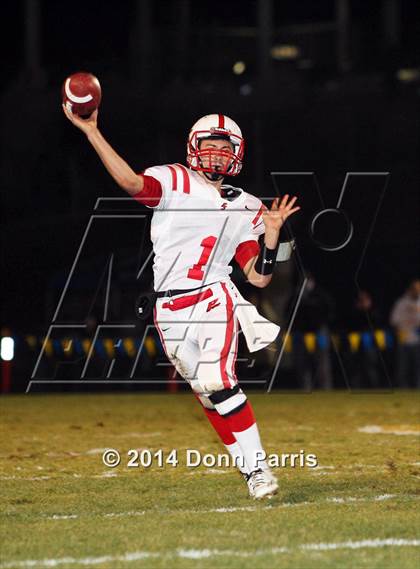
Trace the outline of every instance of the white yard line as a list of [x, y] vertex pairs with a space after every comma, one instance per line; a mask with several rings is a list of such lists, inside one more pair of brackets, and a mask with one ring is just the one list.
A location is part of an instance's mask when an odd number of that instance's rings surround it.
[[15, 476], [11, 475], [13, 476], [0, 476], [0, 480], [14, 480], [35, 481], [48, 480], [52, 477], [48, 476], [41, 476], [25, 477]]
[[260, 549], [253, 551], [226, 550], [208, 549], [181, 549], [165, 552], [156, 552], [138, 551], [117, 555], [106, 555], [99, 557], [86, 557], [80, 558], [68, 557], [34, 560], [12, 561], [0, 564], [0, 569], [5, 569], [39, 567], [57, 567], [64, 564], [95, 565], [107, 563], [140, 561], [153, 558], [174, 559], [178, 558], [193, 559], [201, 559], [215, 557], [254, 557], [268, 555], [278, 555], [303, 551], [332, 551], [342, 549], [349, 549], [353, 550], [367, 548], [400, 547], [420, 547], [420, 540], [412, 539], [392, 538], [382, 539], [378, 538], [368, 540], [325, 543], [300, 544], [295, 547], [280, 547], [264, 549]]
[[105, 471], [105, 472], [99, 475], [97, 475], [91, 476], [94, 478], [106, 478], [117, 477], [118, 475], [117, 473], [109, 471]]
[[415, 539], [411, 540], [395, 538], [379, 539], [372, 539], [357, 541], [350, 541], [335, 543], [323, 543], [303, 545], [299, 546], [299, 549], [305, 550], [324, 551], [343, 549], [351, 549], [376, 548], [390, 546], [395, 546], [399, 547], [404, 546], [409, 546], [420, 547], [420, 539]]
[[[275, 510], [285, 508], [294, 508], [311, 505], [317, 505], [329, 503], [334, 504], [348, 504], [366, 502], [380, 502], [401, 497], [409, 498], [411, 500], [419, 500], [420, 496], [414, 495], [385, 494], [369, 497], [327, 497], [324, 501], [312, 502], [307, 501], [292, 503], [269, 504], [265, 506], [259, 505], [254, 505], [238, 507], [223, 507], [204, 510], [173, 510], [161, 509], [141, 511], [114, 512], [103, 514], [92, 514], [105, 518], [141, 516], [148, 514], [168, 515], [175, 514], [200, 514], [223, 513], [248, 512], [252, 512], [268, 510]], [[83, 514], [70, 514], [64, 515], [57, 514], [50, 516], [46, 516], [46, 519], [53, 520], [59, 520], [74, 519], [86, 516]]]
[[106, 448], [93, 448], [81, 453], [77, 453], [80, 455], [96, 455], [104, 453], [104, 452], [109, 449]]
[[[342, 465], [338, 467], [330, 465], [319, 465], [315, 467], [306, 469], [307, 473], [317, 476], [334, 475], [346, 470], [367, 469], [383, 470], [388, 467], [384, 464], [377, 464], [379, 465], [357, 463], [349, 465]], [[58, 475], [63, 478], [70, 477], [87, 479], [96, 478], [103, 478], [121, 476], [129, 476], [126, 472], [117, 474], [113, 472], [85, 476], [77, 473], [70, 473], [66, 468], [61, 468], [54, 472], [54, 478], [57, 479], [58, 472], [64, 472], [66, 475]], [[185, 474], [190, 475], [213, 474], [217, 475], [222, 474], [229, 474], [237, 471], [233, 468], [225, 469], [216, 468], [192, 468]], [[0, 475], [0, 480], [42, 481], [51, 479], [53, 476], [32, 476], [28, 477], [11, 475]], [[77, 453], [72, 451], [61, 454], [54, 454], [56, 456], [71, 456], [98, 455], [106, 449], [95, 448], [82, 453]], [[400, 462], [400, 466], [420, 466], [420, 462]], [[281, 468], [275, 469], [286, 476], [290, 474], [290, 468], [285, 467]], [[45, 470], [44, 466], [35, 466], [36, 470]], [[23, 467], [17, 466], [14, 470], [23, 471]], [[47, 453], [47, 456], [52, 456], [54, 453]]]
[[358, 432], [366, 433], [371, 434], [391, 434], [400, 436], [407, 435], [416, 436], [420, 436], [420, 430], [400, 429], [396, 429], [395, 427], [389, 428], [381, 426], [375, 425], [366, 425], [366, 426], [358, 428]]
[[207, 468], [209, 469], [201, 470], [193, 470], [187, 473], [187, 475], [206, 474], [228, 474], [232, 472], [234, 470], [226, 470], [218, 468]]
[[347, 497], [335, 497], [327, 498], [326, 501], [334, 503], [343, 504], [355, 502], [378, 501], [382, 501], [399, 497], [395, 494], [384, 494], [380, 495], [366, 499], [367, 498]]
[[146, 438], [162, 436], [164, 434], [161, 432], [153, 432], [149, 433], [147, 432], [143, 433], [135, 432], [130, 432], [128, 433], [124, 433], [116, 435], [114, 433], [113, 437], [116, 438]]
[[141, 516], [146, 514], [146, 511], [133, 511], [129, 512], [113, 513], [104, 514], [103, 516], [107, 518], [120, 517], [124, 517], [128, 515], [131, 516]]

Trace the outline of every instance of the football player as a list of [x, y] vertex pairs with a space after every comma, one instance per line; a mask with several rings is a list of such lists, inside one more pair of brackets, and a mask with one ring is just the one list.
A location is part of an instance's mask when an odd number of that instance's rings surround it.
[[232, 270], [230, 263], [233, 258], [239, 263], [249, 282], [258, 287], [265, 287], [270, 283], [277, 254], [280, 230], [286, 219], [299, 210], [295, 197], [275, 199], [269, 209], [257, 198], [240, 189], [224, 184], [225, 177], [240, 174], [244, 152], [244, 140], [239, 126], [224, 114], [213, 114], [202, 117], [192, 126], [187, 143], [187, 166], [180, 164], [152, 166], [139, 175], [122, 159], [104, 138], [97, 126], [97, 110], [88, 118], [81, 118], [62, 106], [67, 118], [84, 133], [117, 184], [137, 201], [154, 210], [151, 226], [151, 237], [154, 253], [154, 288], [156, 295], [154, 318], [166, 354], [181, 376], [188, 381], [211, 423], [230, 453], [247, 482], [250, 495], [257, 499], [271, 496], [277, 492], [278, 483], [263, 457], [264, 453], [252, 406], [239, 386], [235, 371], [238, 335], [240, 327], [251, 351], [263, 348], [275, 339], [280, 328], [260, 316], [253, 305], [245, 301], [229, 277]]

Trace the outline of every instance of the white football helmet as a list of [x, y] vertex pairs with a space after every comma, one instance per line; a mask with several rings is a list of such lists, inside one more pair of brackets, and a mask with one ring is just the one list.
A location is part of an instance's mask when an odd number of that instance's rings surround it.
[[[244, 152], [244, 140], [239, 126], [230, 118], [222, 114], [210, 114], [199, 119], [192, 127], [189, 134], [187, 146], [187, 162], [190, 168], [194, 170], [204, 172], [210, 179], [214, 181], [226, 176], [236, 176], [241, 171]], [[215, 148], [200, 150], [200, 141], [204, 139], [226, 139], [232, 144], [232, 150], [213, 149]], [[220, 158], [223, 158], [224, 166], [220, 165]]]

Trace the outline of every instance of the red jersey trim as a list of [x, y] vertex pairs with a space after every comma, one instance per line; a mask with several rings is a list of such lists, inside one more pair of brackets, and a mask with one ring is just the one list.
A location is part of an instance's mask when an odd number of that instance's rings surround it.
[[172, 190], [175, 191], [177, 190], [177, 176], [176, 169], [172, 166], [168, 166], [169, 169], [171, 173], [172, 185]]
[[260, 251], [260, 247], [258, 243], [254, 240], [251, 240], [240, 243], [238, 246], [235, 253], [235, 260], [243, 270], [249, 260], [255, 256], [258, 256]]
[[258, 212], [252, 221], [252, 224], [255, 226], [263, 212], [264, 208], [264, 206], [262, 205], [259, 210]]
[[189, 194], [190, 192], [190, 180], [188, 170], [186, 167], [180, 164], [176, 164], [180, 169], [182, 173], [183, 179], [183, 192]]
[[157, 207], [159, 204], [162, 197], [162, 187], [160, 182], [156, 179], [154, 177], [142, 174], [138, 174], [143, 177], [144, 182], [144, 186], [142, 190], [133, 196], [137, 201], [148, 207]]

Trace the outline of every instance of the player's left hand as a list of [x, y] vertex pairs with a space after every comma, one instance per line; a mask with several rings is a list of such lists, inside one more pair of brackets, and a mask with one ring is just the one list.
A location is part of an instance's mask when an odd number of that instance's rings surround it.
[[294, 207], [297, 200], [296, 195], [289, 199], [289, 195], [287, 194], [282, 198], [277, 198], [273, 200], [271, 209], [265, 208], [263, 215], [263, 220], [265, 225], [266, 231], [269, 230], [279, 232], [284, 223], [291, 215], [300, 210], [299, 206]]

